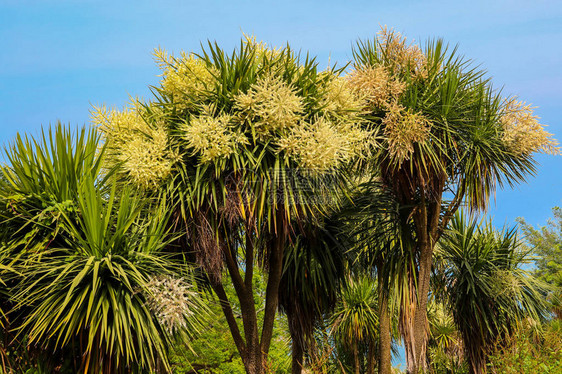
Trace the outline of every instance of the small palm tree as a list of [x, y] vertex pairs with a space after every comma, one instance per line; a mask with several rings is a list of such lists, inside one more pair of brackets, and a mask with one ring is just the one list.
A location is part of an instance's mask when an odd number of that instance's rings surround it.
[[[0, 175], [0, 220], [0, 242], [2, 246], [2, 265], [25, 269], [27, 256], [32, 249], [42, 247], [46, 249], [61, 243], [60, 227], [63, 219], [60, 212], [65, 211], [69, 215], [74, 215], [76, 211], [74, 203], [80, 186], [87, 177], [96, 181], [96, 186], [102, 190], [105, 183], [102, 173], [103, 150], [98, 132], [84, 128], [74, 133], [69, 128], [59, 123], [42, 132], [38, 138], [18, 134], [13, 143], [3, 149], [7, 163], [2, 165]], [[18, 313], [10, 313], [14, 305], [12, 298], [14, 288], [21, 279], [13, 276], [21, 273], [3, 272], [2, 277], [6, 285], [2, 306], [7, 319], [4, 329], [6, 343], [4, 348], [10, 350], [29, 350], [29, 356], [41, 354], [41, 350], [26, 347], [25, 338], [16, 340], [13, 332], [22, 322], [21, 316], [26, 314], [21, 308]], [[48, 355], [41, 360], [47, 361], [53, 358]]]
[[[374, 369], [376, 362], [376, 347], [378, 332], [378, 316], [377, 293], [376, 287], [373, 287], [372, 280], [367, 277], [364, 276], [356, 278], [349, 278], [344, 286], [338, 303], [332, 315], [331, 333], [335, 335], [336, 341], [340, 343], [344, 351], [352, 357], [352, 367], [354, 372], [358, 374], [362, 372], [374, 373]], [[363, 360], [366, 352], [367, 360]]]
[[107, 183], [112, 173], [102, 174], [104, 148], [96, 131], [83, 129], [75, 136], [70, 129], [58, 125], [39, 140], [18, 137], [15, 144], [7, 151], [10, 163], [3, 167], [2, 199], [6, 208], [2, 211], [3, 221], [14, 229], [2, 232], [3, 250], [11, 254], [17, 273], [6, 278], [10, 291], [11, 314], [17, 316], [16, 336], [57, 366], [62, 363], [73, 372], [145, 372], [158, 369], [169, 370], [166, 351], [174, 336], [180, 337], [179, 330], [194, 333], [198, 325], [197, 313], [205, 310], [187, 282], [177, 279], [175, 268], [162, 251], [170, 239], [166, 231], [167, 219], [162, 209], [151, 209], [147, 219], [147, 202], [133, 196], [130, 190], [122, 189], [118, 195], [116, 185]]
[[285, 263], [279, 291], [279, 308], [287, 317], [292, 340], [292, 374], [298, 374], [303, 371], [305, 354], [308, 349], [309, 356], [315, 356], [314, 332], [325, 316], [335, 307], [341, 283], [345, 280], [346, 249], [337, 239], [338, 231], [333, 221], [327, 220], [320, 226], [300, 227], [301, 231], [293, 245], [288, 247], [284, 259]]
[[[66, 237], [66, 244], [50, 248], [34, 248], [34, 253], [26, 259], [25, 267], [20, 269], [24, 276], [15, 289], [14, 300], [18, 301], [18, 306], [29, 311], [20, 329], [28, 336], [29, 342], [51, 352], [74, 352], [78, 372], [92, 372], [123, 373], [132, 370], [141, 371], [157, 367], [158, 360], [167, 368], [166, 349], [170, 342], [170, 335], [166, 330], [169, 318], [179, 311], [169, 311], [170, 317], [163, 314], [159, 306], [151, 310], [151, 301], [161, 290], [151, 288], [154, 278], [166, 273], [166, 261], [157, 254], [167, 242], [161, 236], [163, 232], [161, 218], [144, 223], [140, 218], [141, 206], [137, 200], [124, 196], [117, 203], [114, 188], [108, 200], [97, 191], [93, 190], [91, 184], [80, 189], [77, 205], [79, 218], [65, 216], [60, 228]], [[186, 308], [177, 317], [175, 329], [182, 324], [183, 318], [194, 312], [193, 305], [182, 305]], [[180, 288], [176, 297], [186, 299], [190, 293]]]
[[432, 370], [432, 372], [461, 372], [464, 363], [462, 339], [452, 316], [444, 304], [433, 301], [429, 303], [428, 312], [429, 336], [427, 355], [428, 365]]
[[520, 322], [529, 319], [537, 321], [545, 317], [546, 307], [545, 298], [547, 287], [523, 267], [529, 262], [528, 252], [523, 251], [515, 229], [495, 230], [490, 221], [479, 221], [457, 213], [451, 222], [451, 226], [439, 243], [438, 254], [445, 264], [442, 275], [447, 296], [447, 304], [453, 316], [456, 325], [463, 339], [465, 353], [471, 373], [486, 373], [486, 355], [494, 343], [511, 334]]

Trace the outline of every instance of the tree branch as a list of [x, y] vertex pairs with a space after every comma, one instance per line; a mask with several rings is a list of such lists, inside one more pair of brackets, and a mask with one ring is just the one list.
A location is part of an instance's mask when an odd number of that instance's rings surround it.
[[269, 350], [278, 305], [279, 287], [282, 276], [283, 268], [283, 259], [285, 243], [285, 238], [286, 232], [284, 223], [285, 219], [283, 210], [278, 210], [277, 222], [279, 226], [273, 246], [273, 252], [270, 256], [270, 263], [268, 280], [266, 290], [266, 300], [261, 339], [261, 348], [264, 355], [267, 355]]
[[465, 193], [465, 189], [462, 184], [457, 191], [453, 199], [449, 205], [448, 203], [448, 207], [443, 217], [439, 226], [435, 240], [439, 239], [445, 230], [450, 220], [457, 211], [464, 198]]
[[[245, 281], [240, 274], [238, 265], [234, 258], [230, 250], [225, 250], [225, 258], [228, 270], [239, 301], [242, 314], [242, 318], [244, 333], [246, 344], [246, 354], [252, 354], [248, 352], [258, 348], [255, 347], [259, 345], [259, 340], [258, 323], [254, 300], [252, 279], [253, 275], [253, 269], [250, 273], [250, 277], [247, 273]], [[248, 264], [248, 252], [246, 252], [246, 267]], [[253, 248], [250, 253], [253, 261]], [[250, 234], [246, 233], [246, 238], [248, 238]]]
[[254, 245], [250, 234], [246, 233], [245, 245], [246, 247], [246, 262], [245, 277], [244, 281], [246, 288], [251, 288], [253, 279], [254, 261]]
[[246, 346], [244, 341], [240, 333], [240, 331], [232, 310], [230, 303], [226, 294], [223, 286], [220, 280], [214, 279], [211, 276], [211, 285], [215, 293], [219, 299], [221, 307], [225, 316], [230, 330], [236, 346], [241, 356], [244, 356], [246, 351]]

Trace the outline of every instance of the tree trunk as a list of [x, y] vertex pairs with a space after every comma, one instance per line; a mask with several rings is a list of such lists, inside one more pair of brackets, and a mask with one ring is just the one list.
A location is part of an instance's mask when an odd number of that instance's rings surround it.
[[429, 293], [433, 247], [426, 241], [422, 241], [420, 247], [419, 270], [417, 278], [418, 285], [417, 290], [411, 293], [414, 295], [414, 300], [410, 300], [412, 309], [409, 314], [405, 328], [410, 330], [404, 336], [408, 373], [413, 374], [417, 374], [426, 370], [426, 362], [425, 358], [426, 354], [427, 336], [427, 301]]
[[253, 279], [255, 260], [254, 233], [246, 232], [245, 242], [246, 248], [245, 254], [244, 271], [241, 273], [241, 265], [239, 264], [236, 251], [227, 246], [223, 247], [224, 260], [233, 286], [240, 305], [243, 329], [243, 335], [240, 329], [221, 281], [215, 277], [210, 276], [212, 287], [220, 301], [221, 307], [226, 318], [232, 335], [243, 362], [247, 374], [262, 374], [266, 372], [268, 351], [270, 347], [278, 304], [279, 294], [279, 287], [283, 270], [283, 258], [287, 232], [285, 211], [280, 207], [276, 213], [274, 237], [270, 243], [269, 252], [269, 267], [265, 297], [265, 303], [263, 320], [260, 337], [259, 323], [254, 297]]
[[297, 339], [293, 338], [292, 341], [292, 374], [301, 374], [303, 369], [304, 359], [304, 348], [301, 339]]
[[253, 350], [253, 352], [249, 352], [243, 360], [246, 371], [247, 374], [265, 374], [265, 363], [264, 356], [258, 350]]
[[[232, 335], [246, 370], [247, 374], [263, 374], [265, 369], [265, 360], [262, 352], [257, 329], [257, 316], [254, 309], [254, 313], [242, 313], [245, 340], [242, 337], [228, 298], [220, 281], [212, 279], [211, 284], [220, 301], [223, 312], [226, 318]], [[241, 310], [246, 311], [253, 310], [249, 305], [249, 301], [253, 304], [252, 288], [242, 293], [239, 299], [241, 306]]]
[[360, 374], [361, 365], [360, 364], [359, 354], [358, 343], [356, 339], [353, 344], [353, 350], [354, 366], [354, 370], [355, 374]]
[[375, 374], [376, 358], [376, 346], [375, 342], [371, 339], [370, 338], [368, 351], [367, 368], [367, 374]]
[[261, 339], [258, 339], [257, 350], [260, 350], [256, 354], [260, 361], [260, 366], [258, 373], [264, 373], [266, 369], [266, 363], [273, 334], [273, 330], [275, 322], [275, 317], [278, 309], [279, 291], [283, 270], [284, 261], [283, 261], [286, 242], [287, 229], [285, 212], [281, 207], [277, 211], [275, 225], [275, 237], [271, 247], [269, 257], [269, 269], [266, 289], [264, 314], [261, 335]]
[[383, 282], [380, 276], [378, 282], [379, 304], [379, 357], [378, 374], [391, 374], [391, 325], [389, 308], [388, 303], [388, 296], [383, 291]]
[[257, 311], [255, 306], [253, 285], [254, 249], [252, 244], [248, 241], [246, 251], [246, 271], [243, 278], [233, 254], [227, 250], [225, 254], [225, 260], [230, 277], [240, 304], [244, 339], [242, 337], [230, 304], [220, 280], [212, 281], [213, 288], [219, 299], [230, 329], [245, 367], [247, 374], [265, 374], [267, 356], [271, 340], [277, 307], [279, 285], [282, 273], [283, 262], [284, 236], [277, 236], [271, 249], [270, 268], [266, 290], [266, 301], [261, 339], [259, 332]]
[[297, 322], [298, 316], [295, 316], [292, 310], [288, 309], [286, 312], [288, 323], [289, 332], [291, 337], [292, 347], [292, 374], [299, 374], [302, 372], [304, 360], [304, 355], [305, 345], [304, 338], [299, 330], [299, 323]]

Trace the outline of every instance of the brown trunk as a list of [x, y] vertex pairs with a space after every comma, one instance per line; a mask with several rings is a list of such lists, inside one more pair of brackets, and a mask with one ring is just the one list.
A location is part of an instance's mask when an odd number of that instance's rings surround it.
[[407, 373], [410, 374], [415, 373], [415, 367], [414, 346], [414, 342], [412, 341], [410, 342], [405, 342], [404, 349], [405, 347], [405, 352], [407, 369]]
[[406, 298], [401, 301], [399, 326], [404, 346], [407, 369], [408, 373], [414, 373], [414, 344], [415, 346], [414, 337], [414, 326], [413, 328], [416, 305], [416, 286], [415, 281], [416, 275], [415, 273], [416, 269], [410, 265], [407, 271], [407, 284], [403, 285], [407, 290]]
[[369, 345], [368, 351], [367, 368], [367, 374], [373, 374], [375, 373], [376, 353], [376, 346], [373, 340], [370, 340]]
[[360, 374], [361, 364], [360, 366], [359, 354], [358, 343], [356, 339], [353, 344], [353, 350], [354, 364], [354, 368], [355, 374]]
[[[265, 357], [262, 352], [258, 334], [257, 328], [256, 329], [251, 332], [251, 335], [246, 335], [246, 354], [243, 360], [247, 373], [256, 374], [260, 374], [265, 372]], [[253, 320], [247, 322], [253, 323], [255, 317], [256, 328], [257, 326], [257, 317], [258, 316], [254, 315], [249, 318], [244, 318], [243, 319]]]
[[305, 342], [299, 327], [299, 323], [295, 320], [300, 317], [295, 317], [292, 310], [288, 309], [286, 312], [288, 323], [289, 332], [291, 337], [292, 347], [292, 374], [300, 374], [303, 368], [304, 358]]
[[246, 349], [245, 343], [240, 333], [237, 322], [232, 309], [229, 301], [222, 284], [220, 281], [210, 277], [211, 281], [211, 285], [215, 293], [219, 299], [220, 305], [226, 318], [230, 331], [237, 349], [242, 357], [244, 357]]
[[404, 327], [411, 330], [405, 336], [405, 345], [408, 373], [415, 374], [425, 371], [426, 367], [426, 360], [425, 360], [427, 340], [427, 300], [429, 292], [433, 247], [427, 242], [421, 242], [420, 249], [419, 270], [417, 279], [418, 283], [417, 292], [415, 292], [415, 299], [411, 301], [412, 310], [409, 316], [407, 325]]
[[245, 368], [247, 374], [261, 374], [265, 373], [265, 364], [263, 359], [263, 355], [259, 352], [254, 351], [252, 354], [248, 354], [243, 360]]
[[[432, 265], [433, 248], [439, 237], [441, 202], [440, 198], [427, 201], [424, 194], [422, 194], [418, 210], [414, 215], [414, 222], [416, 229], [417, 240], [418, 244], [416, 248], [419, 254], [418, 265], [418, 271], [412, 271], [411, 276], [417, 275], [417, 287], [415, 287], [415, 291], [410, 293], [416, 295], [411, 301], [413, 309], [409, 313], [409, 327], [411, 328], [409, 344], [404, 343], [407, 350], [407, 359], [411, 360], [408, 364], [408, 372], [414, 374], [426, 371], [427, 321], [427, 304], [430, 287], [430, 280]], [[442, 191], [445, 179], [442, 178], [435, 182], [439, 186], [437, 190]]]
[[238, 293], [242, 315], [246, 345], [245, 366], [248, 373], [263, 373], [265, 366], [265, 357], [261, 349], [258, 324], [258, 320], [254, 297], [253, 284], [253, 271], [254, 265], [253, 246], [248, 236], [246, 242], [246, 269], [244, 279], [238, 279], [238, 288], [241, 290]]
[[378, 374], [391, 374], [391, 327], [390, 314], [388, 304], [388, 295], [385, 295], [382, 288], [383, 284], [382, 280], [379, 276], [378, 286], [379, 300], [379, 357]]
[[301, 374], [303, 369], [304, 357], [304, 350], [300, 339], [296, 339], [292, 338], [292, 374]]
[[[269, 260], [269, 270], [265, 298], [264, 318], [263, 320], [261, 338], [258, 335], [257, 324], [256, 322], [255, 338], [252, 343], [252, 348], [247, 350], [254, 356], [247, 358], [250, 365], [245, 369], [250, 373], [265, 373], [266, 369], [266, 363], [272, 337], [276, 314], [278, 306], [279, 292], [279, 286], [281, 281], [283, 268], [283, 259], [285, 243], [285, 220], [284, 211], [281, 209], [277, 211], [276, 224], [276, 236], [270, 249]], [[252, 292], [251, 297], [252, 306], [254, 302]], [[257, 323], [257, 317], [254, 306], [254, 314]], [[249, 348], [251, 344], [247, 344]]]
[[[246, 359], [248, 362], [250, 367], [254, 367], [263, 366], [263, 361], [258, 329], [258, 321], [254, 303], [253, 292], [245, 295], [245, 297], [240, 299], [240, 302], [242, 314], [242, 318], [245, 332], [246, 350]], [[259, 373], [262, 371], [257, 371], [255, 372]]]
[[[223, 287], [220, 281], [211, 283], [215, 292], [219, 298], [222, 309], [226, 317], [231, 333], [248, 374], [261, 374], [265, 372], [264, 356], [262, 353], [257, 330], [257, 316], [254, 309], [254, 313], [246, 313], [242, 312], [242, 316], [244, 328], [245, 342], [240, 333], [239, 328]], [[249, 305], [249, 298], [244, 292], [239, 298], [242, 311], [253, 310]], [[251, 302], [253, 306], [253, 296]]]
[[286, 229], [286, 219], [284, 209], [277, 210], [275, 226], [276, 228], [276, 236], [271, 249], [270, 258], [268, 280], [266, 290], [266, 299], [263, 324], [261, 338], [261, 349], [264, 355], [267, 356], [270, 346], [276, 314], [278, 306], [279, 294], [279, 286], [281, 281], [283, 270], [283, 260], [285, 244], [285, 238], [287, 234]]
[[234, 255], [230, 250], [225, 250], [225, 260], [230, 277], [238, 298], [240, 305], [244, 333], [245, 347], [244, 352], [239, 351], [247, 372], [254, 374], [260, 374], [264, 372], [264, 356], [261, 347], [259, 335], [257, 312], [255, 305], [252, 279], [253, 273], [253, 247], [251, 242], [247, 236], [246, 245], [246, 271], [245, 278], [243, 278]]

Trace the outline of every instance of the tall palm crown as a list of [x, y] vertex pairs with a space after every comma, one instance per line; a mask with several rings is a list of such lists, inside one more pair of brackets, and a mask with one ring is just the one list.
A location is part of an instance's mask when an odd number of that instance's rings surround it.
[[412, 285], [417, 284], [417, 288], [410, 291], [415, 308], [407, 310], [405, 331], [410, 332], [412, 344], [406, 344], [409, 371], [416, 372], [420, 369], [426, 338], [425, 332], [426, 308], [433, 248], [460, 204], [465, 203], [472, 209], [484, 209], [497, 186], [512, 185], [523, 180], [535, 170], [534, 152], [558, 153], [556, 143], [538, 122], [529, 106], [512, 98], [503, 99], [493, 88], [485, 73], [471, 66], [470, 61], [457, 56], [456, 49], [451, 50], [440, 40], [428, 42], [424, 50], [416, 45], [409, 45], [401, 35], [384, 29], [373, 41], [360, 41], [354, 51], [354, 69], [349, 76], [349, 81], [367, 100], [365, 120], [378, 130], [379, 148], [372, 160], [373, 167], [383, 183], [392, 191], [406, 217], [410, 218], [414, 227], [412, 252], [417, 263], [410, 275]]
[[442, 40], [429, 41], [424, 51], [416, 45], [408, 45], [405, 38], [397, 33], [384, 29], [374, 41], [360, 41], [354, 51], [355, 65], [349, 76], [350, 84], [363, 94], [367, 102], [367, 119], [376, 124], [379, 130], [380, 149], [373, 162], [381, 167], [383, 180], [399, 193], [398, 198], [405, 201], [422, 200], [421, 191], [425, 191], [426, 200], [438, 199], [442, 194], [430, 194], [444, 190], [458, 190], [456, 202], [465, 198], [472, 208], [485, 208], [497, 185], [516, 183], [534, 171], [535, 162], [532, 157], [534, 152], [558, 153], [557, 144], [538, 122], [530, 106], [511, 98], [504, 99], [492, 87], [490, 79], [485, 77], [485, 72], [471, 66], [471, 62], [457, 55], [456, 48], [450, 51]]
[[93, 117], [105, 133], [113, 161], [120, 165], [122, 176], [148, 191], [166, 185], [176, 191], [183, 218], [196, 216], [195, 212], [210, 209], [225, 219], [242, 218], [248, 222], [272, 225], [278, 219], [272, 212], [283, 209], [287, 220], [307, 215], [318, 208], [317, 204], [307, 204], [306, 194], [313, 189], [309, 184], [313, 178], [336, 170], [347, 161], [362, 154], [371, 133], [361, 128], [359, 114], [362, 104], [337, 70], [318, 71], [316, 62], [307, 56], [302, 63], [300, 56], [289, 48], [272, 49], [247, 37], [230, 56], [213, 43], [199, 55], [183, 53], [177, 58], [160, 51], [154, 53], [164, 73], [160, 86], [154, 88], [155, 100], [150, 102], [135, 101], [121, 112], [100, 108], [94, 111]]
[[231, 173], [245, 173], [247, 168], [253, 173], [270, 168], [287, 169], [292, 168], [316, 175], [332, 171], [362, 150], [363, 142], [370, 134], [358, 126], [361, 103], [339, 75], [339, 70], [318, 71], [316, 62], [307, 56], [301, 64], [301, 57], [289, 48], [273, 49], [247, 38], [230, 56], [213, 43], [199, 55], [182, 53], [180, 57], [170, 56], [163, 51], [156, 51], [155, 55], [164, 74], [160, 86], [154, 88], [155, 100], [150, 102], [135, 101], [121, 112], [98, 107], [93, 114], [94, 122], [101, 125], [116, 161], [121, 163], [123, 174], [136, 185], [148, 189], [159, 186], [180, 175], [190, 197], [195, 198], [182, 203], [198, 207], [207, 196], [213, 195], [208, 189], [213, 180], [226, 180]]

